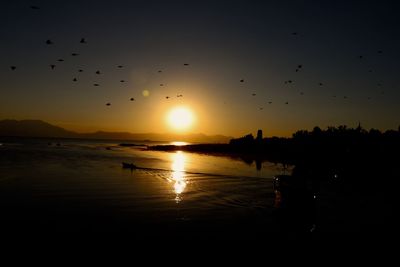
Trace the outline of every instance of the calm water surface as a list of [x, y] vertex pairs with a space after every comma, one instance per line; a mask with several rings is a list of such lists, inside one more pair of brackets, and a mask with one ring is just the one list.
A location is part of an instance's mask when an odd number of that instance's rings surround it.
[[[166, 152], [144, 151], [142, 147], [121, 147], [114, 141], [61, 140], [47, 139], [22, 139], [6, 140], [2, 139], [0, 147], [0, 179], [1, 207], [7, 219], [2, 221], [6, 228], [29, 222], [28, 227], [61, 231], [113, 231], [121, 228], [140, 232], [140, 226], [154, 225], [159, 230], [164, 227], [189, 228], [196, 226], [209, 227], [213, 225], [236, 225], [241, 222], [254, 223], [254, 218], [262, 218], [263, 224], [270, 216], [274, 203], [274, 193], [272, 189], [272, 176], [285, 172], [282, 166], [263, 161], [261, 170], [256, 169], [255, 163], [246, 163], [238, 159], [181, 152]], [[131, 170], [122, 168], [121, 162], [131, 162], [144, 169]]]

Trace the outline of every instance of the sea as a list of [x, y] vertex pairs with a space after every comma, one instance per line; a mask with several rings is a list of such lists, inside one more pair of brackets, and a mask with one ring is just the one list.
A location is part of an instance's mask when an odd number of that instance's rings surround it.
[[[168, 144], [183, 145], [188, 143], [177, 142], [125, 141], [40, 138], [0, 138], [0, 191], [1, 227], [11, 233], [95, 233], [102, 232], [131, 234], [137, 238], [156, 238], [168, 236], [193, 237], [199, 238], [246, 239], [259, 238], [261, 234], [276, 232], [281, 225], [276, 215], [276, 196], [273, 185], [274, 177], [283, 174], [290, 174], [290, 167], [266, 161], [259, 163], [235, 157], [190, 153], [181, 151], [168, 152], [148, 151], [146, 146]], [[122, 162], [133, 163], [138, 169], [123, 168]], [[132, 146], [120, 146], [121, 143], [135, 144]]]

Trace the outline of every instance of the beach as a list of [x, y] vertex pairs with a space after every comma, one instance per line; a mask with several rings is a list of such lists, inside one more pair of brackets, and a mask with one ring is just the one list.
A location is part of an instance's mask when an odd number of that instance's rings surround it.
[[[59, 140], [43, 139], [2, 140], [0, 168], [0, 192], [2, 216], [1, 225], [10, 234], [75, 234], [118, 233], [145, 240], [169, 238], [227, 240], [261, 240], [267, 237], [276, 236], [280, 238], [306, 238], [335, 237], [337, 233], [344, 235], [348, 233], [359, 234], [368, 231], [376, 234], [381, 226], [385, 225], [391, 213], [390, 198], [382, 187], [361, 191], [351, 187], [338, 177], [326, 182], [319, 182], [318, 186], [307, 184], [291, 188], [288, 199], [286, 190], [277, 194], [273, 178], [278, 175], [290, 175], [292, 170], [281, 165], [263, 161], [261, 170], [256, 168], [256, 163], [244, 162], [237, 159], [176, 151], [170, 152], [148, 151], [140, 147], [121, 147], [114, 141], [107, 142], [65, 139]], [[133, 162], [140, 169], [123, 169], [121, 162]]]

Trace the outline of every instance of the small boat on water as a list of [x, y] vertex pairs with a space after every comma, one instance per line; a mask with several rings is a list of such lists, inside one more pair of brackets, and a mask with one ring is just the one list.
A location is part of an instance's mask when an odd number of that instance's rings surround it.
[[132, 163], [130, 163], [122, 162], [122, 168], [126, 169], [130, 169], [132, 170], [137, 168], [137, 166]]

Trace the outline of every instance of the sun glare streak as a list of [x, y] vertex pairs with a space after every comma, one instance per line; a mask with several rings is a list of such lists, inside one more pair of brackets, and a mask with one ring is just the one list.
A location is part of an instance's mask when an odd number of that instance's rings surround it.
[[177, 151], [172, 157], [173, 162], [171, 167], [173, 172], [172, 173], [172, 179], [174, 182], [174, 190], [176, 194], [175, 200], [178, 204], [182, 199], [181, 195], [185, 189], [187, 184], [184, 173], [185, 157], [182, 151]]

